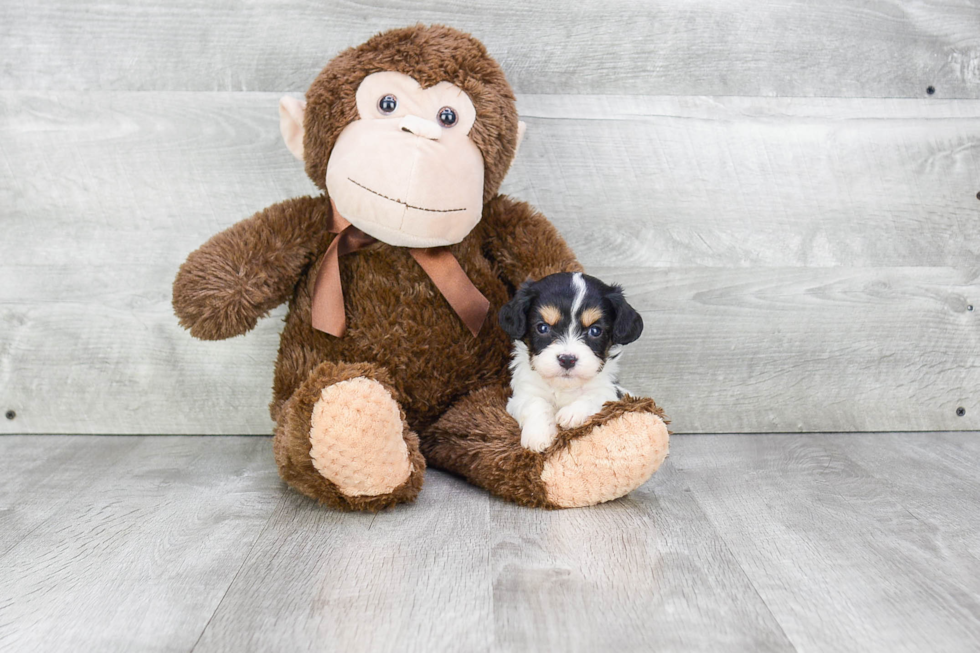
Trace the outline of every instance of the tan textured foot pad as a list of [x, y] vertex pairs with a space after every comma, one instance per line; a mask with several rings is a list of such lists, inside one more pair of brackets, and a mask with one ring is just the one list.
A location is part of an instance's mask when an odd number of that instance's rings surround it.
[[403, 435], [404, 429], [399, 405], [379, 382], [360, 377], [334, 384], [324, 388], [312, 411], [310, 437], [312, 462], [317, 471], [336, 485], [344, 493], [350, 496], [374, 496], [389, 493], [406, 481], [412, 471], [407, 448]]
[[651, 413], [626, 413], [598, 427], [590, 433], [572, 441], [566, 449], [558, 452], [547, 460], [541, 477], [547, 488], [548, 500], [556, 506], [569, 508], [592, 505], [624, 496], [647, 481], [664, 460], [668, 451], [668, 430], [661, 418]]

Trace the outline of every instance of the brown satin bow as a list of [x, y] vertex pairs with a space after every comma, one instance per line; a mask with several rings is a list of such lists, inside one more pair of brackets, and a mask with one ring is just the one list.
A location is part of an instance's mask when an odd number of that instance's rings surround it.
[[[336, 235], [328, 247], [314, 284], [312, 303], [312, 325], [316, 329], [338, 337], [343, 336], [346, 330], [343, 290], [340, 277], [339, 258], [370, 246], [377, 240], [351, 224], [339, 214], [331, 199], [331, 215], [328, 230]], [[409, 248], [409, 252], [422, 268], [474, 336], [478, 334], [485, 320], [489, 307], [489, 302], [470, 280], [448, 247]]]

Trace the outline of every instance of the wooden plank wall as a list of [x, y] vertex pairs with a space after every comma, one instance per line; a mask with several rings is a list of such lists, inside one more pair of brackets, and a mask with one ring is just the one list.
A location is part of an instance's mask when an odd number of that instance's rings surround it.
[[625, 0], [534, 3], [497, 0], [322, 2], [287, 0], [136, 2], [132, 0], [0, 0], [0, 412], [15, 411], [14, 419], [0, 419], [0, 433], [269, 433], [267, 409], [282, 308], [247, 336], [220, 343], [197, 343], [178, 327], [170, 307], [170, 284], [180, 262], [208, 236], [274, 202], [314, 190], [278, 138], [276, 102], [282, 93], [301, 94], [330, 56], [382, 29], [423, 21], [451, 23], [480, 37], [508, 73], [530, 131], [504, 189], [535, 204], [554, 221], [592, 274], [623, 283], [649, 325], [644, 337], [627, 352], [626, 386], [658, 398], [680, 432], [951, 430], [980, 428], [980, 2], [960, 0], [915, 3], [890, 0], [641, 2]]

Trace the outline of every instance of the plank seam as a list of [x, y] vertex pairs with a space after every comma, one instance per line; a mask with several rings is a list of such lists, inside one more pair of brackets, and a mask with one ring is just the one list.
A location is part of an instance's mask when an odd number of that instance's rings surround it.
[[744, 568], [741, 561], [735, 554], [730, 546], [728, 541], [720, 531], [717, 525], [704, 508], [698, 498], [697, 493], [692, 491], [691, 497], [701, 513], [706, 522], [710, 524], [720, 543], [724, 546], [726, 551], [737, 566], [743, 577], [766, 610], [769, 615], [778, 628], [785, 640], [791, 647], [793, 651], [798, 653], [799, 649], [796, 644], [788, 635], [779, 619], [776, 617], [771, 608], [762, 596], [753, 581]]
[[250, 561], [253, 551], [264, 534], [268, 529], [274, 517], [287, 500], [290, 494], [288, 491], [283, 493], [276, 505], [270, 512], [270, 514], [263, 526], [251, 544], [238, 569], [223, 593], [222, 596], [189, 652], [192, 653], [196, 650], [203, 636], [210, 626], [214, 618], [227, 597], [230, 590], [234, 585], [246, 565]]

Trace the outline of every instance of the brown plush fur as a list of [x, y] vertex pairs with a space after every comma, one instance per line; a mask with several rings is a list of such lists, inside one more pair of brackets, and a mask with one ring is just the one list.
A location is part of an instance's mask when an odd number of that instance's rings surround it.
[[214, 236], [190, 256], [180, 268], [173, 287], [173, 305], [180, 322], [195, 337], [206, 340], [219, 340], [242, 334], [254, 328], [258, 319], [293, 295], [297, 282], [313, 260], [326, 249], [330, 236], [325, 229], [330, 208], [323, 198], [303, 197], [276, 204]]
[[517, 423], [506, 411], [506, 403], [511, 393], [509, 388], [497, 386], [482, 389], [466, 397], [455, 405], [441, 418], [424, 432], [422, 452], [430, 464], [457, 474], [505, 499], [530, 507], [560, 508], [548, 500], [546, 488], [541, 478], [545, 462], [549, 457], [566, 448], [572, 440], [587, 435], [596, 427], [609, 422], [627, 412], [655, 414], [669, 424], [663, 412], [652, 399], [626, 396], [621, 401], [609, 403], [580, 427], [560, 431], [554, 442], [542, 455], [520, 447], [520, 429]]
[[[309, 90], [304, 147], [308, 174], [322, 188], [329, 155], [339, 132], [357, 116], [354, 91], [367, 74], [389, 69], [409, 74], [426, 87], [447, 79], [469, 93], [478, 113], [471, 136], [485, 158], [485, 205], [481, 223], [451, 250], [470, 279], [491, 303], [490, 314], [478, 337], [473, 337], [407, 250], [380, 242], [339, 260], [349, 328], [342, 339], [314, 330], [311, 325], [311, 295], [318, 267], [333, 236], [324, 229], [331, 209], [327, 196], [294, 199], [270, 207], [211, 238], [182, 265], [174, 285], [174, 307], [182, 325], [201, 339], [222, 339], [245, 333], [273, 307], [290, 300], [275, 371], [271, 413], [277, 424], [274, 441], [275, 456], [282, 478], [298, 491], [341, 510], [377, 510], [414, 499], [422, 485], [425, 465], [416, 433], [422, 433], [422, 450], [432, 463], [458, 473], [501, 496], [530, 506], [549, 506], [540, 477], [546, 456], [521, 449], [516, 424], [502, 409], [511, 344], [493, 317], [525, 279], [583, 269], [548, 220], [527, 205], [495, 194], [513, 156], [517, 138], [517, 118], [513, 95], [499, 68], [476, 39], [449, 28], [418, 26], [378, 35], [361, 46], [344, 51], [325, 68]], [[310, 455], [311, 413], [325, 386], [361, 376], [381, 382], [401, 405], [409, 456], [415, 470], [403, 485], [380, 497], [348, 497], [315, 470]], [[659, 411], [650, 400], [626, 400], [610, 405], [589, 424], [629, 411]], [[562, 434], [550, 452], [590, 429], [585, 426]]]
[[[274, 454], [283, 480], [302, 493], [337, 509], [377, 511], [415, 498], [422, 487], [426, 463], [419, 450], [418, 436], [406, 426], [404, 435], [413, 471], [408, 480], [389, 494], [378, 496], [349, 496], [340, 491], [335, 484], [320, 475], [314, 467], [310, 452], [310, 416], [323, 388], [332, 384], [356, 378], [370, 378], [380, 383], [398, 400], [398, 391], [392, 386], [390, 375], [378, 366], [369, 364], [349, 364], [325, 362], [316, 367], [283, 408], [274, 439]], [[401, 420], [406, 421], [403, 410]]]
[[311, 329], [311, 298], [315, 276], [311, 274], [298, 284], [283, 331], [274, 385], [273, 418], [277, 417], [278, 409], [306, 379], [313, 366], [324, 360], [369, 361], [389, 370], [412, 429], [420, 430], [444, 412], [458, 397], [506, 378], [511, 344], [493, 318], [514, 290], [528, 276], [538, 277], [556, 271], [580, 270], [568, 247], [548, 222], [525, 205], [501, 196], [487, 204], [482, 222], [460, 243], [451, 248], [467, 275], [491, 303], [490, 315], [478, 337], [474, 338], [406, 249], [379, 243], [341, 260], [341, 278], [347, 303], [348, 331], [341, 339]]

